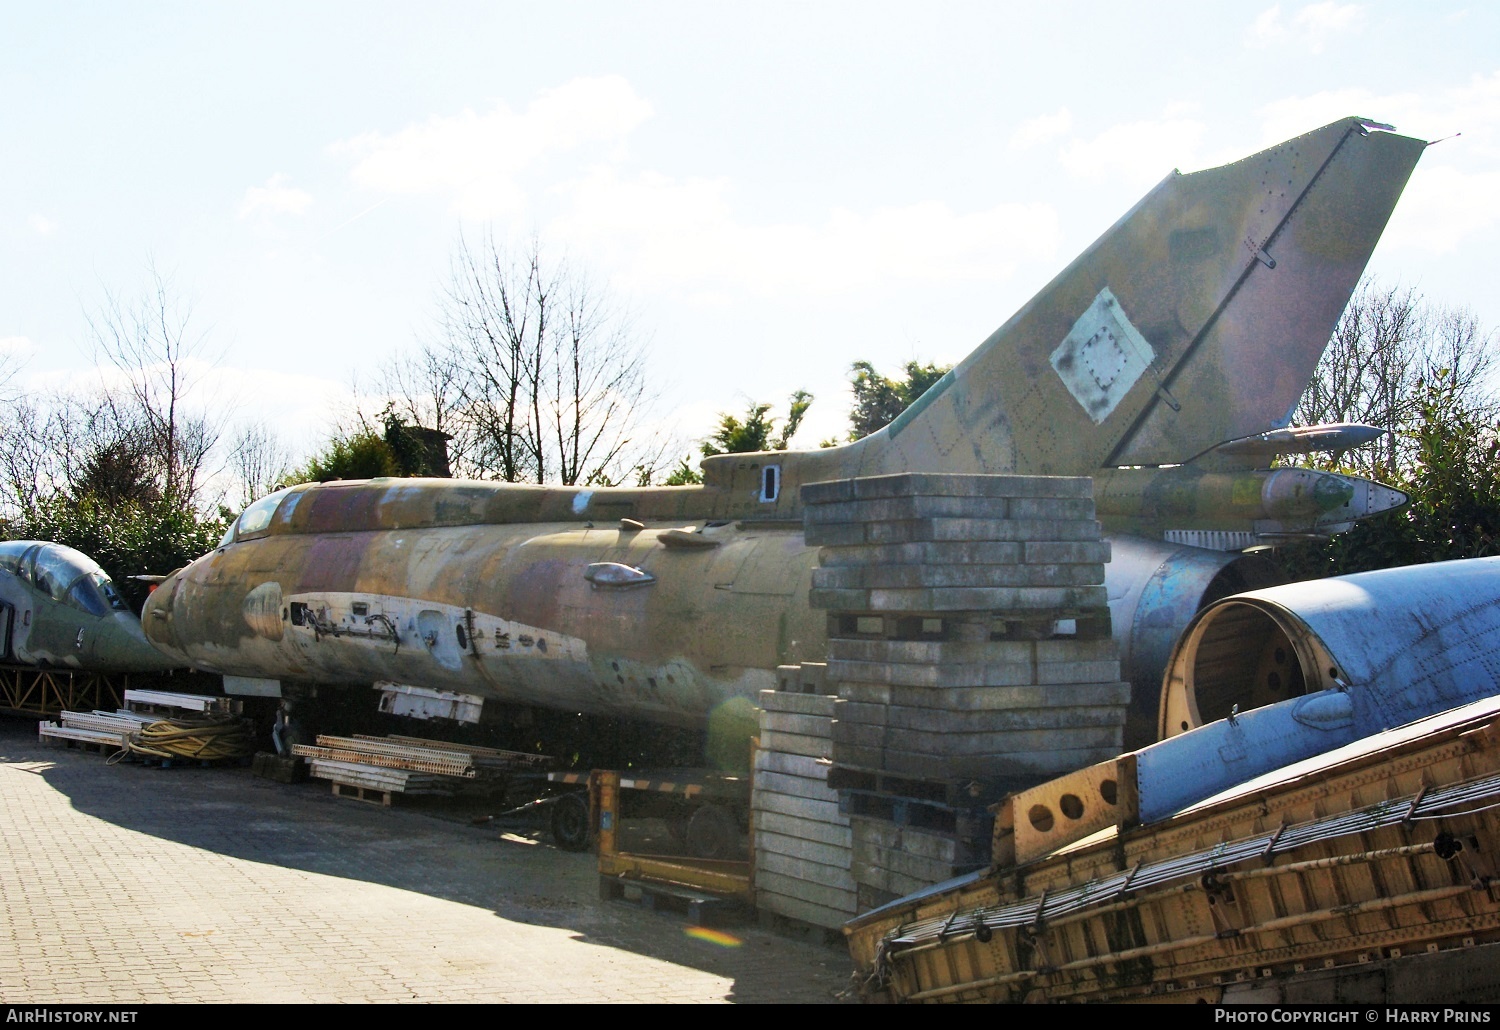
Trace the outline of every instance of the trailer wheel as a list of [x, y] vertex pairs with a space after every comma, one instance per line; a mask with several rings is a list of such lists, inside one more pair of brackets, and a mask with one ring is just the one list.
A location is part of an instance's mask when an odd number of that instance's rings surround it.
[[571, 851], [583, 851], [589, 847], [591, 833], [588, 802], [583, 794], [575, 793], [564, 795], [551, 805], [549, 816], [549, 828], [555, 844], [561, 849]]
[[713, 804], [703, 804], [694, 811], [688, 822], [686, 833], [686, 842], [689, 849], [696, 857], [708, 859], [722, 859], [731, 857], [738, 848], [740, 833], [734, 816], [721, 807]]

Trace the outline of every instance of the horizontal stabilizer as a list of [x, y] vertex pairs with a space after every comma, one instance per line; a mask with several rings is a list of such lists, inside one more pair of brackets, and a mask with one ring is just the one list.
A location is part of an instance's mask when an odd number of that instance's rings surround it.
[[1213, 450], [1215, 454], [1240, 458], [1268, 459], [1278, 455], [1341, 451], [1364, 445], [1386, 435], [1388, 431], [1373, 426], [1351, 423], [1335, 423], [1304, 427], [1295, 427], [1273, 430], [1221, 444]]

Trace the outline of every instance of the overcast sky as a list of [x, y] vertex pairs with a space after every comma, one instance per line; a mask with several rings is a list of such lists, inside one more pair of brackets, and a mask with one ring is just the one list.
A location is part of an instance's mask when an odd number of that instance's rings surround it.
[[18, 380], [31, 389], [81, 382], [93, 363], [86, 315], [111, 293], [129, 300], [150, 286], [150, 262], [169, 277], [219, 361], [200, 398], [269, 424], [299, 453], [320, 447], [351, 384], [432, 331], [436, 300], [459, 232], [540, 243], [607, 285], [646, 342], [667, 417], [686, 443], [709, 432], [716, 413], [810, 389], [816, 396], [800, 445], [844, 431], [849, 363], [861, 358], [892, 374], [908, 359], [956, 363], [1168, 172], [1218, 165], [1347, 115], [1367, 116], [1429, 141], [1452, 137], [1425, 153], [1374, 257], [1370, 271], [1500, 326], [1500, 4], [1462, 3], [861, 3], [48, 3], [0, 1], [0, 348], [27, 360]]

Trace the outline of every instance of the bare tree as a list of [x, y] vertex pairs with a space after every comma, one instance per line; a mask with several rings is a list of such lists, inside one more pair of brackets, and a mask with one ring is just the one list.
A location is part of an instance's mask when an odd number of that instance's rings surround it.
[[253, 422], [242, 427], [232, 442], [232, 461], [242, 492], [242, 507], [273, 491], [291, 474], [294, 460], [289, 448], [262, 422]]
[[400, 418], [451, 434], [450, 461], [456, 475], [516, 482], [613, 484], [629, 479], [649, 482], [667, 450], [664, 440], [641, 426], [652, 402], [643, 346], [631, 323], [585, 275], [561, 262], [549, 264], [536, 240], [523, 249], [508, 252], [487, 235], [477, 246], [460, 236], [440, 301], [437, 339], [388, 367], [382, 380]]
[[25, 359], [18, 353], [9, 349], [0, 351], [0, 403], [11, 403], [23, 395], [15, 383], [15, 378], [25, 363]]
[[521, 267], [502, 254], [488, 235], [478, 253], [460, 236], [442, 305], [443, 354], [440, 362], [454, 373], [458, 417], [472, 442], [469, 456], [477, 475], [514, 482], [533, 478], [533, 470], [527, 467], [522, 439], [527, 419], [525, 388], [531, 361], [529, 351], [537, 351], [537, 362], [545, 340], [550, 312], [548, 284], [541, 282], [537, 248], [532, 247], [532, 260]]
[[147, 419], [107, 391], [14, 397], [4, 407], [8, 444], [0, 458], [0, 505], [11, 519], [55, 501], [75, 503], [88, 499], [112, 508], [122, 505], [153, 505], [162, 500], [165, 465]]
[[161, 500], [167, 464], [148, 419], [118, 403], [118, 398], [107, 393], [91, 398], [59, 398], [54, 422], [59, 438], [66, 441], [60, 448], [67, 491], [75, 500], [88, 496], [110, 506], [132, 503], [152, 504]]
[[151, 452], [158, 464], [160, 496], [184, 510], [193, 506], [207, 473], [206, 463], [222, 432], [223, 419], [187, 407], [187, 396], [196, 382], [193, 366], [201, 360], [207, 337], [191, 327], [191, 309], [175, 297], [169, 280], [149, 265], [151, 283], [145, 295], [131, 304], [108, 292], [101, 307], [87, 315], [97, 357], [115, 368], [125, 381], [122, 389], [106, 389], [102, 396], [104, 409], [119, 429], [140, 426], [147, 435]]
[[52, 443], [55, 433], [50, 411], [39, 399], [22, 395], [6, 400], [4, 419], [8, 426], [6, 446], [0, 449], [0, 504], [8, 518], [31, 508], [49, 487], [60, 478], [59, 453]]
[[434, 429], [449, 434], [448, 455], [453, 474], [461, 478], [487, 478], [487, 464], [472, 453], [477, 443], [462, 412], [466, 368], [452, 359], [446, 323], [441, 325], [438, 340], [419, 343], [414, 350], [396, 353], [378, 370], [372, 388], [357, 381], [351, 385], [356, 404], [351, 419], [336, 428], [335, 438], [347, 438], [354, 432], [375, 433], [383, 419], [394, 419], [403, 424]]
[[[552, 339], [549, 427], [560, 480], [565, 483], [610, 482], [623, 463], [639, 473], [646, 459], [653, 465], [661, 460], [661, 448], [642, 450], [634, 433], [639, 431], [637, 406], [649, 393], [644, 361], [630, 322], [611, 311], [603, 294], [593, 288], [581, 274], [575, 273], [564, 283], [563, 327]], [[539, 462], [545, 463], [545, 446], [537, 448]]]
[[1312, 464], [1346, 468], [1365, 476], [1394, 481], [1408, 477], [1415, 459], [1415, 430], [1435, 389], [1458, 411], [1477, 418], [1493, 417], [1498, 410], [1492, 379], [1496, 370], [1495, 337], [1469, 311], [1434, 307], [1412, 288], [1382, 286], [1368, 280], [1361, 283], [1344, 312], [1312, 380], [1294, 412], [1294, 422], [1303, 425], [1337, 422], [1362, 422], [1393, 431], [1370, 445], [1342, 454], [1310, 456]]

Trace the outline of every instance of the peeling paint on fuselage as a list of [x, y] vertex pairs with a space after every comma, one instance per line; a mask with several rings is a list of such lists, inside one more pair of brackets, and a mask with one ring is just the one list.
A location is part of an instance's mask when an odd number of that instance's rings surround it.
[[[510, 702], [695, 726], [723, 701], [773, 686], [776, 665], [823, 659], [826, 649], [824, 618], [804, 603], [817, 553], [804, 545], [800, 529], [749, 530], [716, 526], [716, 546], [698, 549], [662, 545], [659, 530], [598, 529], [562, 523], [543, 526], [469, 526], [325, 535], [283, 534], [226, 545], [178, 573], [169, 605], [149, 619], [155, 636], [196, 664], [222, 673], [316, 683], [370, 683], [383, 679]], [[649, 569], [658, 581], [644, 588], [600, 589], [583, 578], [589, 564], [609, 561]], [[265, 604], [272, 593], [281, 600], [274, 618]], [[253, 577], [250, 567], [284, 570]]]
[[[302, 487], [250, 506], [233, 541], [171, 577], [148, 603], [145, 632], [165, 650], [201, 667], [247, 676], [318, 682], [361, 682], [328, 648], [376, 648], [373, 640], [313, 639], [289, 623], [278, 641], [264, 584], [335, 610], [334, 598], [433, 605], [416, 613], [418, 637], [443, 641], [424, 656], [403, 643], [412, 685], [528, 700], [533, 704], [692, 722], [722, 702], [773, 685], [777, 665], [826, 660], [826, 621], [807, 596], [816, 556], [802, 536], [801, 487], [810, 483], [913, 473], [1091, 476], [1099, 521], [1113, 542], [1118, 624], [1152, 626], [1150, 652], [1242, 559], [1219, 550], [1329, 533], [1406, 500], [1397, 490], [1330, 474], [1258, 467], [1276, 451], [1217, 451], [1266, 431], [1300, 396], [1425, 144], [1349, 117], [1222, 167], [1167, 177], [890, 426], [850, 444], [812, 451], [714, 455], [701, 462], [702, 486], [597, 489], [439, 480], [381, 480]], [[578, 642], [586, 658], [536, 663], [538, 682], [521, 682], [521, 662], [464, 656], [456, 637], [458, 611]], [[1148, 662], [1130, 673], [1154, 697], [1161, 669]], [[1136, 611], [1159, 577], [1171, 603]], [[584, 573], [599, 562], [629, 567], [608, 576]]]

